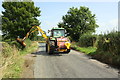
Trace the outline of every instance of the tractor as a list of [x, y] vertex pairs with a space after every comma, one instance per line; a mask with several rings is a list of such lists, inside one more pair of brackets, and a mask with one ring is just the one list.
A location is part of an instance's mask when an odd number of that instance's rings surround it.
[[71, 46], [70, 41], [66, 36], [65, 38], [65, 29], [63, 28], [52, 28], [52, 30], [47, 31], [52, 33], [51, 34], [50, 37], [49, 37], [47, 42], [46, 45], [46, 52], [50, 54], [54, 53], [55, 52], [60, 52], [69, 53], [70, 51], [70, 44]]
[[71, 46], [70, 41], [66, 36], [65, 38], [65, 29], [63, 28], [52, 28], [52, 30], [47, 31], [52, 33], [51, 34], [50, 37], [46, 36], [46, 33], [38, 26], [33, 26], [23, 39], [17, 38], [17, 42], [19, 42], [24, 48], [26, 45], [24, 42], [25, 39], [29, 37], [28, 36], [32, 33], [36, 31], [39, 31], [41, 33], [42, 37], [44, 37], [46, 41], [46, 52], [49, 54], [53, 54], [54, 52], [58, 52], [69, 53], [70, 51], [70, 44]]

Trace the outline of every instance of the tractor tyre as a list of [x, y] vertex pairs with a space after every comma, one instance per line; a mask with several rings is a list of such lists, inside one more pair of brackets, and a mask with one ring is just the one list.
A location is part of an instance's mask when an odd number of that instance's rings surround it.
[[64, 53], [69, 53], [70, 51], [70, 49], [66, 49], [68, 50]]
[[53, 54], [53, 50], [50, 49], [50, 45], [46, 44], [46, 51], [49, 55]]
[[53, 54], [54, 50], [53, 52], [53, 48], [52, 50], [50, 46], [48, 54], [50, 55]]
[[53, 54], [53, 51], [50, 50], [48, 53], [49, 55]]

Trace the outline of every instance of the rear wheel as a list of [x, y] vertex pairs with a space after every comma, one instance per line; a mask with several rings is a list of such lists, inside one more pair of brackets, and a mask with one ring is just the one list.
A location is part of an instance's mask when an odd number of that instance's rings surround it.
[[53, 54], [53, 52], [54, 51], [50, 50], [48, 52], [49, 55]]
[[48, 53], [49, 55], [53, 54], [53, 51], [49, 51]]
[[52, 51], [49, 44], [46, 44], [46, 52], [49, 54], [53, 54], [53, 49]]
[[69, 53], [70, 51], [70, 49], [66, 49], [68, 50], [64, 53]]

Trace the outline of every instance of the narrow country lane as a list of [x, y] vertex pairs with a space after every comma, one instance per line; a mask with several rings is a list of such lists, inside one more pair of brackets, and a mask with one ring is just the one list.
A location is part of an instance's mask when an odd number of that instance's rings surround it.
[[45, 45], [44, 43], [40, 43], [39, 49], [37, 53], [35, 54], [37, 55], [35, 60], [34, 69], [34, 78], [118, 78], [118, 74], [117, 73], [118, 71], [108, 66], [107, 65], [93, 59], [91, 59], [87, 56], [82, 53], [72, 50], [71, 51], [69, 54], [60, 54], [48, 55], [45, 51]]

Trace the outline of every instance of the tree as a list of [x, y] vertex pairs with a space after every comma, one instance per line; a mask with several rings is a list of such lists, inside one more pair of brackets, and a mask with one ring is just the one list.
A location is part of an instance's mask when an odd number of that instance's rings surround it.
[[78, 9], [79, 8], [73, 8], [75, 7], [70, 8], [66, 15], [65, 14], [62, 18], [63, 22], [60, 22], [58, 25], [58, 27], [62, 27], [66, 29], [67, 33], [67, 35], [71, 37], [74, 41], [78, 41], [80, 37], [82, 34], [95, 32], [95, 28], [99, 27], [98, 26], [96, 23], [95, 16], [95, 14], [92, 14], [90, 10], [89, 9], [89, 8], [82, 6]]
[[[3, 2], [2, 5], [2, 7], [6, 10], [2, 12], [3, 16], [2, 17], [2, 27], [3, 37], [9, 39], [7, 38], [12, 39], [14, 39], [18, 37], [19, 36], [21, 38], [23, 38], [33, 25], [38, 25], [39, 27], [40, 23], [38, 19], [37, 21], [37, 17], [40, 16], [40, 12], [41, 12], [38, 7], [36, 7], [34, 6], [34, 2], [21, 2], [20, 0], [16, 0], [19, 2]], [[33, 33], [28, 37], [31, 39], [32, 39], [37, 36], [38, 32], [37, 31]]]

